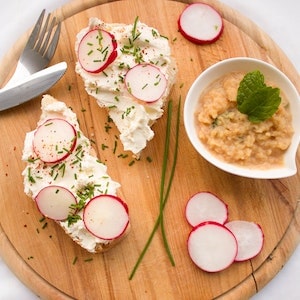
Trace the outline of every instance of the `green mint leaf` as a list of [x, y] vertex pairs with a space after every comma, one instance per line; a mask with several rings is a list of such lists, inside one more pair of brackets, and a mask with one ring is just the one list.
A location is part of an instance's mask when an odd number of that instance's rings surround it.
[[270, 118], [277, 110], [281, 102], [280, 93], [280, 89], [266, 86], [263, 74], [259, 71], [254, 71], [246, 74], [243, 79], [240, 83], [238, 90], [237, 99], [237, 107], [240, 112], [248, 115], [248, 120], [254, 123], [258, 123], [266, 120]]
[[259, 89], [264, 87], [266, 86], [264, 82], [264, 75], [259, 71], [254, 71], [246, 74], [240, 83], [238, 90], [237, 101], [238, 105], [242, 105], [248, 99], [250, 95]]
[[269, 119], [277, 110], [280, 104], [281, 100], [279, 95], [280, 91], [278, 88], [266, 87], [256, 92], [252, 95], [248, 104], [247, 111], [248, 118], [251, 122], [256, 123]]

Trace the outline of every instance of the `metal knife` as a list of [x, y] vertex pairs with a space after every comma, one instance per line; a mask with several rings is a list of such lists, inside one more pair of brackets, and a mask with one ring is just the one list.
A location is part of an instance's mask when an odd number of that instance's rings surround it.
[[21, 104], [30, 100], [45, 92], [57, 82], [64, 74], [67, 68], [67, 62], [61, 62], [33, 74], [29, 76], [18, 82], [12, 86], [6, 87], [0, 89], [0, 111], [2, 111]]

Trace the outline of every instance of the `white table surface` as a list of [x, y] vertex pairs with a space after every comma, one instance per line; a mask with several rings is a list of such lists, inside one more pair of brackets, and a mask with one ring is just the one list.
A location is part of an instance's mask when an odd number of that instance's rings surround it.
[[[281, 48], [293, 63], [298, 71], [300, 71], [300, 18], [299, 14], [300, 10], [300, 0], [223, 0], [221, 1], [230, 6], [249, 18], [253, 21], [269, 35]], [[71, 1], [69, 0], [32, 0], [28, 1], [12, 0], [7, 0], [0, 11], [0, 61], [3, 56], [14, 44], [23, 33], [32, 26], [43, 7], [49, 12]], [[268, 283], [261, 291], [252, 298], [252, 300], [283, 300], [281, 299], [293, 300], [300, 299], [300, 246], [298, 246], [292, 256], [275, 278]], [[26, 287], [19, 280], [9, 269], [0, 256], [0, 300], [12, 300], [19, 299], [26, 300], [39, 299]]]

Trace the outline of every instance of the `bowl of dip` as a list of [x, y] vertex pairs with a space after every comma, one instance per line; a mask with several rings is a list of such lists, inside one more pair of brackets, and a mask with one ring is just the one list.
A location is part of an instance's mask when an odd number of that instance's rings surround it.
[[[298, 91], [288, 77], [278, 69], [270, 64], [258, 59], [243, 57], [237, 57], [221, 61], [209, 67], [198, 76], [191, 86], [187, 94], [184, 106], [184, 126], [189, 139], [194, 148], [202, 157], [215, 166], [229, 173], [250, 178], [271, 179], [288, 177], [297, 173], [296, 154], [300, 139], [300, 100]], [[279, 88], [281, 101], [277, 111], [269, 118], [260, 122], [250, 122], [246, 114], [239, 112], [236, 101], [238, 87], [245, 74], [258, 70], [263, 75], [266, 85], [275, 88]]]

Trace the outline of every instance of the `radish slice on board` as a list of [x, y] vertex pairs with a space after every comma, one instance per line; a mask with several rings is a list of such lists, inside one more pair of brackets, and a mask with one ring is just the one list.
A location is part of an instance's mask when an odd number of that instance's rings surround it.
[[51, 185], [53, 186], [48, 186], [40, 190], [36, 197], [35, 196], [35, 201], [40, 212], [45, 216], [49, 218], [54, 220], [61, 221], [66, 220], [69, 214], [73, 212], [70, 206], [77, 203], [75, 196], [67, 189], [63, 187], [59, 186]]
[[75, 128], [66, 120], [62, 119], [54, 118], [56, 119], [49, 119], [39, 126], [36, 131], [34, 135], [33, 143], [33, 147], [34, 151], [41, 160], [45, 162], [52, 163], [61, 161], [65, 159], [74, 150], [76, 143], [77, 136]]
[[100, 195], [91, 199], [86, 206], [83, 213], [83, 219], [86, 227], [88, 231], [97, 237], [102, 239], [109, 240], [114, 239], [122, 235], [125, 231], [129, 223], [128, 208], [126, 204], [119, 198], [115, 196], [111, 195]]
[[86, 34], [82, 39], [79, 44], [78, 51], [78, 58], [79, 62], [83, 69], [89, 72], [94, 73], [98, 73], [102, 71], [117, 58], [117, 43], [113, 35], [110, 33], [101, 29], [94, 29], [86, 33]]
[[237, 254], [237, 242], [235, 237], [230, 230], [223, 225], [219, 223], [213, 222], [204, 222], [193, 228], [188, 238], [188, 251], [191, 258], [194, 263], [200, 268], [205, 271], [210, 272], [215, 272], [220, 271], [226, 268], [231, 265], [234, 261]]
[[191, 226], [195, 226], [203, 222], [208, 221], [214, 221], [223, 224], [227, 221], [228, 216], [228, 212], [227, 205], [221, 200], [210, 192], [199, 192], [190, 198], [187, 203], [185, 212], [186, 218], [188, 222]]
[[235, 259], [237, 261], [242, 261], [250, 259], [256, 256], [262, 249], [264, 240], [264, 236], [261, 227], [257, 224], [253, 222], [237, 220], [235, 221], [231, 221], [225, 224], [225, 225], [235, 236], [237, 240], [238, 246], [238, 251], [237, 255]]
[[136, 98], [143, 101], [148, 102], [152, 102], [156, 101], [161, 98], [166, 89], [167, 85], [167, 80], [164, 74], [160, 70], [159, 68], [153, 65], [149, 64], [138, 64], [132, 68], [126, 73], [125, 80], [125, 84], [130, 94], [131, 94]]
[[201, 3], [194, 3], [187, 6], [184, 10], [180, 16], [178, 20], [178, 24], [179, 30], [184, 37], [194, 43], [199, 44], [204, 44], [211, 43], [215, 41], [221, 36], [224, 26], [222, 18], [218, 12], [214, 8], [207, 4]]

